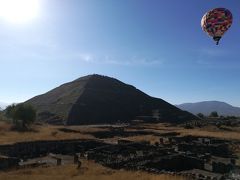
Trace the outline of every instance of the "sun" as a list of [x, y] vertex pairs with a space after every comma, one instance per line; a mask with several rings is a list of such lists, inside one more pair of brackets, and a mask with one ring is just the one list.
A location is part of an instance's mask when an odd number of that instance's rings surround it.
[[37, 17], [39, 13], [39, 0], [0, 0], [0, 18], [12, 23], [25, 23]]

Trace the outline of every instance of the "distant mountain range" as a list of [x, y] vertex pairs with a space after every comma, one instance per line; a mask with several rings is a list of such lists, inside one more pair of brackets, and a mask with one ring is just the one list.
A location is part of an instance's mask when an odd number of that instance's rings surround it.
[[216, 101], [204, 101], [202, 102], [190, 103], [186, 103], [178, 105], [176, 105], [177, 107], [181, 109], [192, 113], [195, 114], [201, 113], [205, 115], [209, 115], [211, 112], [216, 111], [217, 111], [219, 115], [230, 116], [240, 116], [240, 107], [235, 107], [231, 105], [224, 102]]
[[183, 122], [197, 118], [195, 116], [172, 105], [161, 99], [152, 97], [144, 93], [133, 86], [124, 83], [116, 79], [105, 76], [97, 75], [96, 74], [83, 77], [71, 82], [62, 85], [44, 94], [35, 97], [25, 102], [34, 106], [37, 111], [38, 117], [37, 115], [38, 120], [50, 123], [61, 123], [70, 125], [89, 124], [102, 124], [122, 122], [131, 122], [131, 120], [149, 119], [154, 119], [160, 122]]

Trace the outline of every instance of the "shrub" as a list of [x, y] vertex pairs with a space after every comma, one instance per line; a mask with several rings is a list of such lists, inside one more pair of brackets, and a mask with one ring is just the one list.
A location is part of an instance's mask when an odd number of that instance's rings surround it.
[[16, 106], [17, 105], [13, 104], [8, 106], [7, 107], [5, 111], [5, 114], [7, 118], [12, 118], [13, 117], [13, 113]]
[[197, 116], [202, 119], [204, 118], [204, 115], [202, 113], [198, 113]]
[[218, 113], [216, 111], [212, 111], [214, 112], [211, 112], [209, 116], [212, 117], [218, 117]]

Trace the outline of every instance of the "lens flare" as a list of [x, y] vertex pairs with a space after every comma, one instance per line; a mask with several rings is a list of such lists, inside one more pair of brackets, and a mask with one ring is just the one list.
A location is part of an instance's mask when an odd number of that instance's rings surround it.
[[25, 23], [37, 17], [39, 13], [39, 0], [0, 0], [0, 18], [6, 21], [13, 23]]

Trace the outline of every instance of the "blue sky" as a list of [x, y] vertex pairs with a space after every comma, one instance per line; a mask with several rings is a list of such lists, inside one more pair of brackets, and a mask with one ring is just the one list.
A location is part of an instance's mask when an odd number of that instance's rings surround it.
[[[40, 12], [38, 17], [24, 24], [14, 24], [0, 19], [0, 75], [1, 79], [0, 102], [20, 102], [47, 91], [66, 82], [71, 81], [85, 75], [97, 73], [117, 78], [124, 82], [131, 84], [152, 96], [161, 98], [173, 104], [177, 104], [185, 102], [194, 102], [206, 100], [215, 100], [224, 101], [236, 106], [240, 106], [240, 85], [239, 81], [240, 75], [240, 0], [203, 0], [199, 1], [185, 0], [93, 0], [40, 0]], [[218, 46], [203, 32], [200, 26], [201, 18], [205, 12], [216, 7], [226, 7], [232, 11], [234, 18], [233, 24]]]

